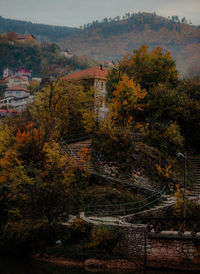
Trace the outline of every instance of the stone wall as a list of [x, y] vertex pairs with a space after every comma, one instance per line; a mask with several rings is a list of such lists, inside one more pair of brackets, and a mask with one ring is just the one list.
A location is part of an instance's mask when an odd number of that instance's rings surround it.
[[193, 237], [190, 235], [183, 235], [179, 236], [178, 233], [174, 234], [170, 232], [166, 232], [165, 234], [148, 233], [147, 237], [146, 246], [146, 259], [147, 257], [146, 264], [147, 266], [162, 267], [172, 268], [177, 269], [200, 270], [200, 237]]
[[197, 233], [194, 237], [190, 232], [186, 232], [181, 235], [176, 231], [163, 231], [159, 233], [153, 232], [147, 232], [146, 227], [148, 226], [143, 224], [119, 223], [115, 223], [118, 221], [114, 218], [104, 218], [104, 222], [98, 222], [99, 217], [92, 221], [91, 218], [87, 218], [83, 216], [81, 216], [84, 220], [93, 224], [98, 225], [113, 226], [118, 229], [121, 235], [119, 242], [119, 252], [124, 258], [131, 259], [143, 266], [150, 266], [150, 267], [175, 269], [186, 270], [200, 270], [200, 233]]
[[117, 225], [121, 233], [121, 237], [119, 245], [120, 249], [120, 252], [124, 257], [135, 260], [142, 265], [159, 268], [166, 268], [188, 270], [200, 270], [200, 237], [199, 233], [194, 238], [189, 231], [180, 236], [178, 232], [172, 231], [167, 231], [159, 233], [152, 232], [148, 233], [146, 231], [146, 225], [126, 224], [128, 225]]
[[144, 264], [145, 260], [145, 253], [146, 229], [146, 225], [133, 225], [127, 226], [129, 225], [125, 226], [119, 226], [119, 230], [121, 233], [121, 237], [119, 245], [120, 247], [120, 253], [124, 256], [131, 259], [132, 258], [136, 258], [142, 263], [140, 264]]

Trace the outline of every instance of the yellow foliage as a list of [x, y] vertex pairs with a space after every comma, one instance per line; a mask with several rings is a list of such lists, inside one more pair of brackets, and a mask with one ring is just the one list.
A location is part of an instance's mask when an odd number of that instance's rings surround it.
[[[183, 214], [184, 198], [184, 188], [180, 188], [180, 185], [177, 185], [177, 189], [174, 195], [176, 198], [176, 203], [174, 207], [174, 214], [178, 216], [182, 215]], [[187, 191], [186, 189], [186, 209], [187, 209], [189, 201], [188, 197], [187, 197], [189, 193], [188, 189]]]
[[118, 84], [117, 88], [113, 93], [114, 96], [112, 100], [113, 104], [113, 116], [115, 120], [119, 123], [124, 125], [125, 126], [129, 126], [134, 123], [134, 118], [133, 116], [134, 110], [143, 111], [144, 109], [144, 104], [141, 103], [141, 101], [146, 95], [146, 91], [142, 90], [141, 89], [140, 85], [136, 83], [133, 79], [129, 79], [127, 75], [124, 74], [121, 81]]
[[8, 126], [7, 124], [0, 123], [0, 155], [2, 156], [15, 140], [14, 129], [12, 126]]
[[10, 183], [10, 179], [14, 168], [19, 165], [21, 164], [21, 162], [18, 158], [18, 155], [16, 151], [12, 149], [8, 149], [5, 154], [3, 158], [0, 159], [0, 168], [2, 169], [0, 173], [0, 183]]
[[44, 148], [43, 146], [43, 151], [45, 154], [45, 164], [44, 162], [45, 167], [47, 170], [58, 169], [62, 169], [66, 166], [68, 161], [68, 158], [65, 153], [63, 156], [60, 152], [60, 147], [58, 143], [54, 142], [50, 143], [45, 143]]
[[167, 179], [167, 177], [168, 179], [172, 171], [171, 170], [171, 165], [166, 166], [162, 168], [160, 165], [156, 165], [156, 167], [158, 175], [163, 177]]
[[174, 144], [181, 147], [183, 146], [183, 138], [180, 132], [180, 127], [175, 123], [171, 123], [165, 133], [166, 137], [170, 140], [169, 141]]

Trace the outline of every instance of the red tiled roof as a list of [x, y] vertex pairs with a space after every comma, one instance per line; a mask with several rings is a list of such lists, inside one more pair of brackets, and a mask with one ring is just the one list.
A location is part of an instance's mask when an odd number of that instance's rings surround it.
[[6, 88], [5, 91], [9, 91], [16, 90], [24, 91], [29, 93], [29, 89], [28, 91], [27, 89], [23, 87], [18, 85], [19, 86], [15, 86], [8, 88]]
[[22, 67], [18, 69], [16, 69], [16, 72], [25, 73], [31, 73], [32, 71], [25, 68], [26, 67]]
[[9, 76], [3, 79], [5, 80], [6, 81], [7, 81], [11, 79], [17, 79], [28, 80], [27, 76], [11, 75], [13, 76]]
[[108, 73], [109, 70], [106, 68], [101, 69], [98, 67], [95, 67], [91, 68], [84, 70], [73, 73], [64, 77], [65, 80], [77, 79], [94, 78], [103, 78], [105, 79], [107, 77]]
[[35, 39], [34, 35], [30, 34], [26, 34], [24, 35], [18, 35], [17, 38], [18, 40], [30, 38], [34, 38]]

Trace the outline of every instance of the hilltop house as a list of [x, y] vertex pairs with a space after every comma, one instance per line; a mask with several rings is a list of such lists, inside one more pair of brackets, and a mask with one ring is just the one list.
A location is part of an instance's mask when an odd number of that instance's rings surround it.
[[32, 70], [29, 70], [24, 67], [22, 67], [20, 68], [15, 70], [15, 75], [18, 76], [25, 76], [29, 79], [33, 78], [32, 77]]
[[17, 41], [20, 42], [24, 43], [27, 42], [35, 42], [36, 40], [35, 36], [31, 34], [26, 34], [24, 35], [18, 35], [17, 37]]
[[[105, 97], [107, 92], [106, 89], [106, 79], [109, 70], [107, 68], [103, 68], [103, 66], [99, 67], [95, 67], [80, 71], [73, 73], [64, 77], [64, 79], [68, 81], [71, 80], [89, 80], [90, 85], [97, 91], [97, 95], [101, 95], [104, 99]], [[100, 108], [96, 109], [98, 113], [98, 119], [101, 120], [105, 119], [106, 115], [107, 117], [108, 110], [104, 102], [102, 102], [102, 104]]]
[[9, 76], [4, 79], [6, 84], [8, 88], [16, 86], [21, 86], [25, 88], [26, 87], [29, 85], [29, 81], [27, 77], [25, 76], [18, 76], [12, 75], [14, 76]]
[[3, 71], [3, 78], [6, 79], [8, 77], [14, 76], [27, 77], [29, 81], [30, 80], [32, 79], [32, 70], [29, 70], [24, 67], [20, 67], [22, 68], [17, 69], [14, 71], [8, 68], [5, 68]]

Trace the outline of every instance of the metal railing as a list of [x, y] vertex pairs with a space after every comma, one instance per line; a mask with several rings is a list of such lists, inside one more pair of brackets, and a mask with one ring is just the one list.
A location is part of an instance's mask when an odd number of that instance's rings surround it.
[[100, 216], [122, 216], [130, 214], [138, 213], [144, 210], [149, 208], [151, 205], [155, 205], [157, 202], [162, 200], [163, 198], [162, 196], [167, 186], [164, 186], [161, 191], [149, 196], [145, 199], [139, 201], [126, 203], [118, 204], [106, 204], [102, 205], [86, 206], [88, 207], [82, 209], [85, 213], [86, 215], [97, 214]]
[[[114, 176], [106, 174], [104, 170], [98, 167], [93, 166], [90, 171], [94, 175], [103, 177], [113, 181], [127, 185], [131, 187], [151, 192], [152, 194], [150, 195], [145, 199], [139, 201], [127, 203], [119, 204], [110, 204], [102, 205], [88, 206], [87, 208], [81, 209], [87, 214], [92, 214], [97, 213], [101, 216], [120, 216], [137, 213], [149, 208], [150, 206], [155, 204], [159, 201], [162, 200], [162, 196], [167, 186], [164, 186], [160, 191], [156, 192], [152, 189], [150, 189], [140, 186], [132, 181], [126, 179], [130, 179], [130, 176], [126, 174], [119, 174], [120, 179]], [[66, 153], [70, 156], [76, 158], [76, 155], [74, 155], [72, 150], [66, 140], [61, 140], [60, 143], [61, 147], [65, 153]], [[82, 137], [78, 139], [80, 140]]]

